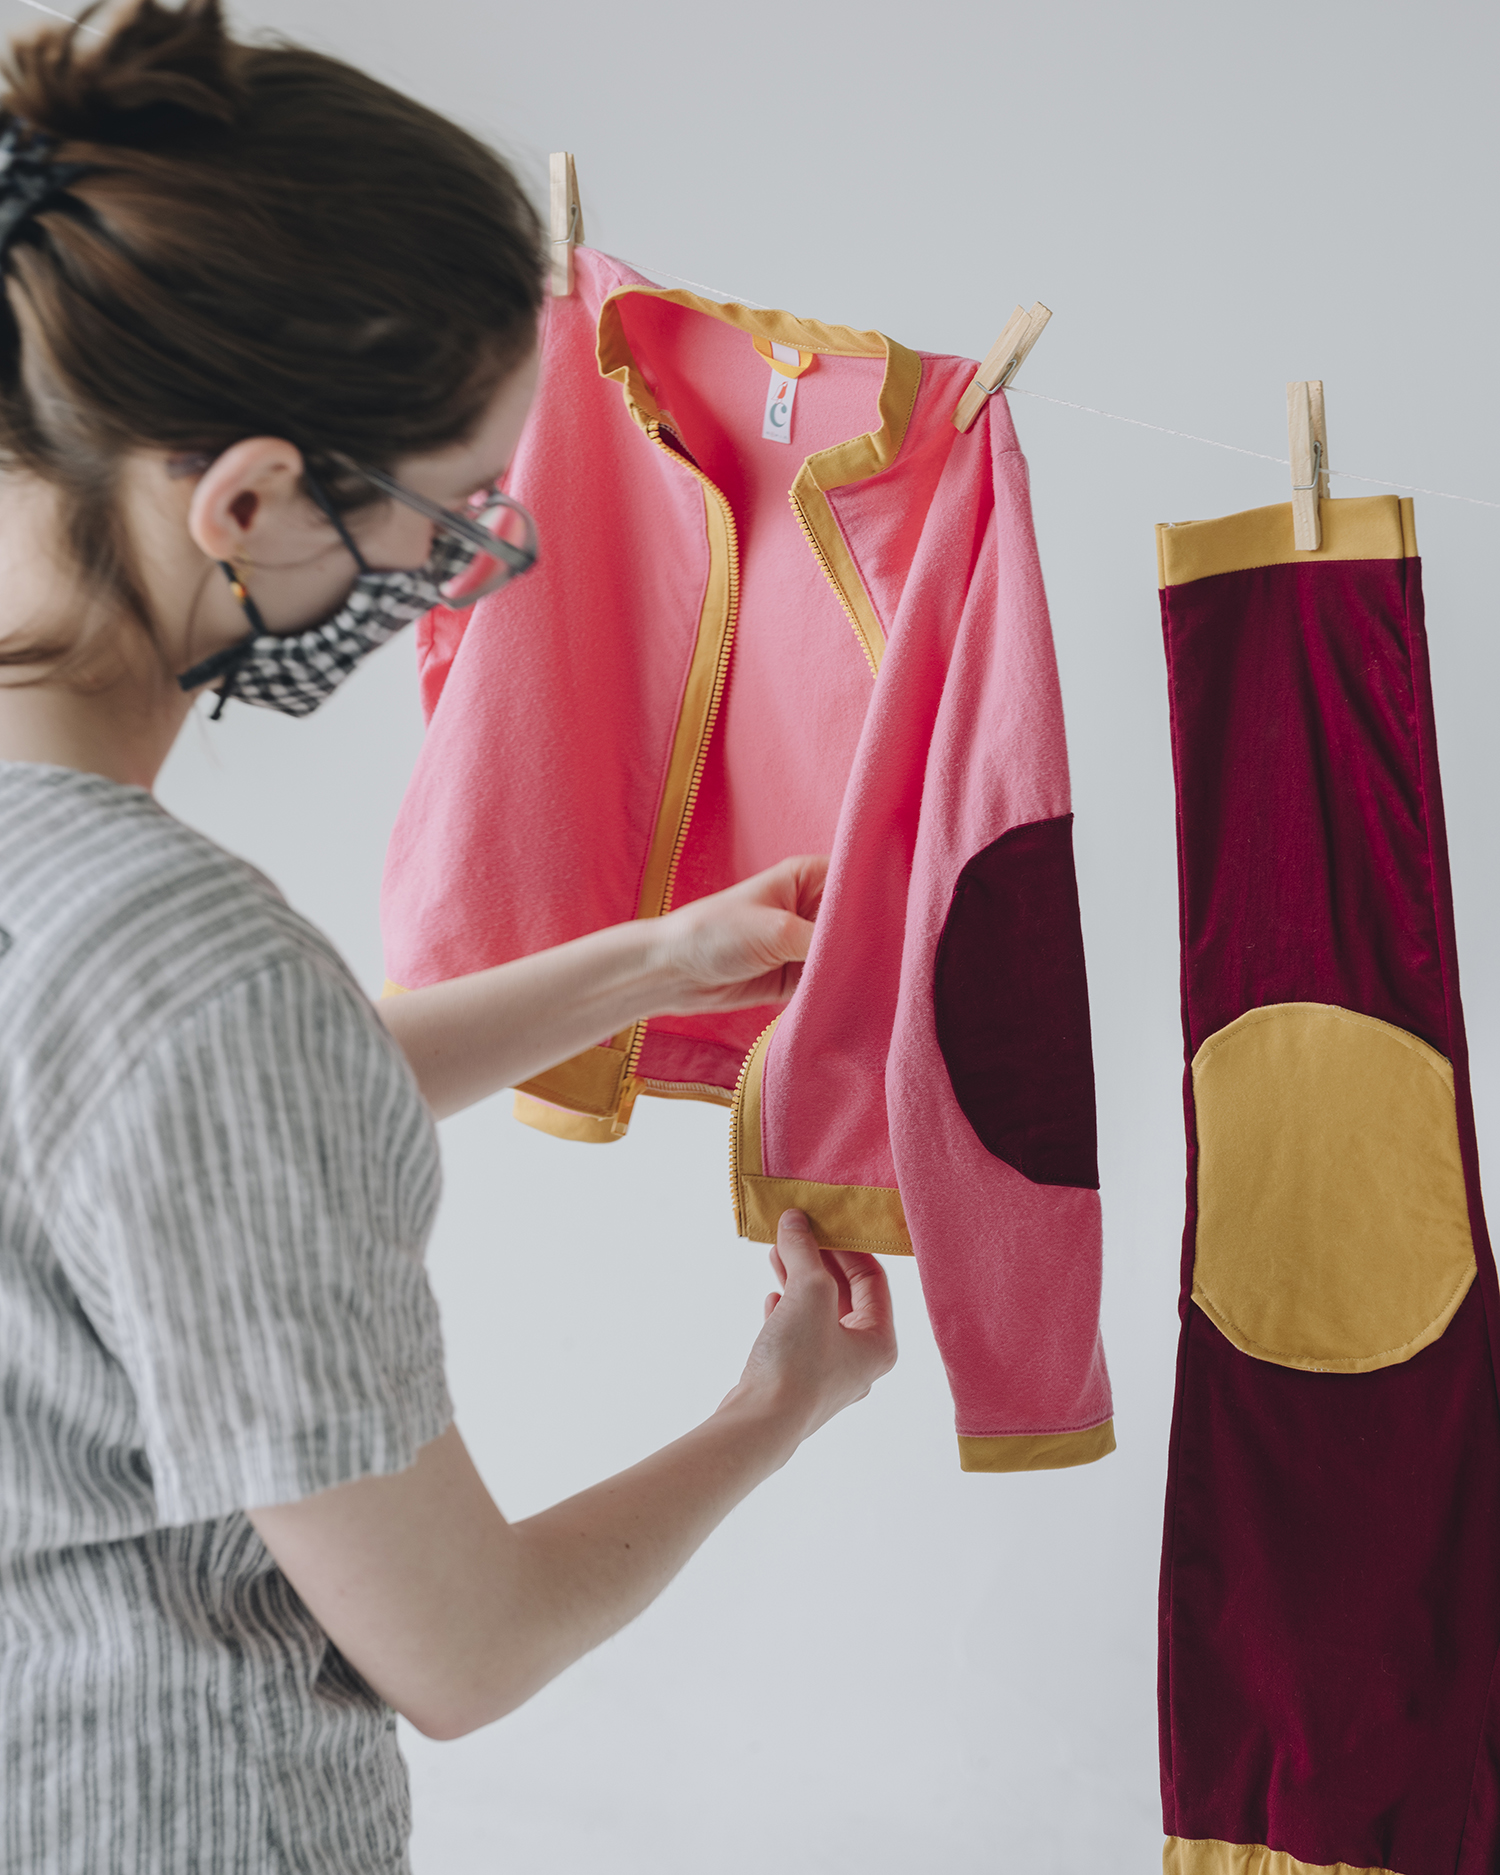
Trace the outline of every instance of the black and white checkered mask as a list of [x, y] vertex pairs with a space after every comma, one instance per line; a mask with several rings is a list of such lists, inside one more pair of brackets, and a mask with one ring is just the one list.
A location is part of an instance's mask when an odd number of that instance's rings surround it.
[[183, 690], [193, 690], [220, 678], [213, 718], [217, 721], [230, 697], [300, 718], [311, 713], [348, 677], [362, 660], [427, 611], [446, 603], [442, 588], [466, 573], [478, 554], [461, 540], [438, 534], [430, 557], [421, 568], [391, 571], [363, 570], [343, 605], [329, 620], [304, 630], [280, 635], [267, 632], [257, 610], [229, 566], [224, 567], [253, 624], [246, 637], [196, 665], [177, 679]]

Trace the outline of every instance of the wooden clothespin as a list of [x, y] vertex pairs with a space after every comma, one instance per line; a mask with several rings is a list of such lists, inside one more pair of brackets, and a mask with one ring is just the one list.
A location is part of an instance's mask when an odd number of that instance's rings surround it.
[[1013, 378], [1052, 315], [1050, 309], [1036, 301], [1028, 312], [1018, 306], [965, 392], [954, 415], [953, 424], [962, 434], [970, 428], [986, 398], [1003, 389]]
[[1298, 551], [1316, 551], [1321, 545], [1320, 501], [1329, 498], [1327, 429], [1322, 381], [1296, 381], [1287, 384], [1291, 476], [1293, 495], [1294, 548]]
[[573, 292], [573, 250], [584, 238], [583, 219], [573, 155], [568, 152], [553, 152], [550, 157], [550, 219], [551, 253], [550, 286], [553, 297], [567, 297]]

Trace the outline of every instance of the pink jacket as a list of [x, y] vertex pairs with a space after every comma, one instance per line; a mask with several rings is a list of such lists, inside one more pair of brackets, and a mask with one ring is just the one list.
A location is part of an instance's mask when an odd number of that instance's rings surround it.
[[[389, 849], [383, 915], [391, 987], [411, 988], [486, 967], [714, 891], [792, 853], [832, 852], [831, 871], [803, 981], [787, 1010], [652, 1019], [541, 1075], [517, 1094], [519, 1117], [572, 1139], [619, 1138], [640, 1093], [731, 1104], [732, 1191], [740, 1234], [769, 1242], [782, 1209], [802, 1207], [825, 1245], [914, 1254], [956, 1402], [961, 1464], [974, 1471], [1083, 1464], [1113, 1450], [1110, 1393], [1098, 1327], [1100, 1252], [1092, 1070], [1061, 705], [1023, 461], [1002, 396], [961, 436], [950, 419], [975, 367], [962, 359], [915, 354], [880, 336], [657, 290], [601, 254], [578, 252], [576, 293], [548, 309], [540, 392], [507, 487], [536, 514], [542, 546], [537, 570], [464, 616], [439, 611], [419, 626], [420, 681], [430, 729]], [[790, 443], [765, 438], [773, 370], [791, 382]]]

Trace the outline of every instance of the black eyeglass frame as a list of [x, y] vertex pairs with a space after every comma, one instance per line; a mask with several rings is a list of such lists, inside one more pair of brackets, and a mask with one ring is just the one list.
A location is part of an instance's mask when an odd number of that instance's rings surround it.
[[[525, 534], [520, 544], [506, 540], [480, 526], [478, 521], [426, 498], [387, 474], [337, 453], [328, 459], [431, 522], [435, 527], [504, 567], [504, 575], [483, 583], [474, 591], [464, 593], [457, 603], [464, 609], [533, 568], [539, 552], [535, 519], [526, 507], [492, 486], [484, 495], [486, 509], [504, 508], [519, 517]], [[304, 468], [304, 479], [313, 498], [340, 535], [362, 575], [371, 570], [331, 498], [311, 470]]]

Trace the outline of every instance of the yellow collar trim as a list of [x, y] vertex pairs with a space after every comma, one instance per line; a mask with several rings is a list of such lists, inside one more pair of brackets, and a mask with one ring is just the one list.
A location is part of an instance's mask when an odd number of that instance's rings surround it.
[[663, 417], [625, 339], [619, 304], [629, 295], [647, 295], [718, 319], [750, 335], [756, 342], [775, 343], [809, 354], [885, 358], [885, 369], [877, 404], [878, 428], [813, 454], [804, 461], [791, 487], [791, 499], [815, 538], [827, 574], [867, 653], [873, 670], [877, 670], [885, 647], [884, 631], [827, 503], [826, 491], [866, 480], [892, 466], [904, 442], [921, 380], [921, 357], [882, 334], [802, 320], [784, 311], [751, 309], [737, 304], [722, 304], [684, 291], [626, 286], [609, 295], [600, 311], [597, 353], [601, 375], [620, 384], [632, 418], [645, 430]]
[[[716, 302], [685, 291], [629, 286], [611, 293], [599, 312], [598, 357], [600, 374], [621, 384], [634, 419], [644, 427], [662, 415], [635, 363], [625, 336], [619, 307], [630, 296], [647, 296], [716, 318], [769, 345], [776, 343], [803, 353], [844, 356], [886, 357], [889, 379], [891, 353], [903, 351], [879, 333], [801, 320], [783, 311], [753, 309], [736, 304]], [[883, 430], [888, 420], [883, 386], [880, 411]], [[901, 446], [897, 436], [891, 455]]]

